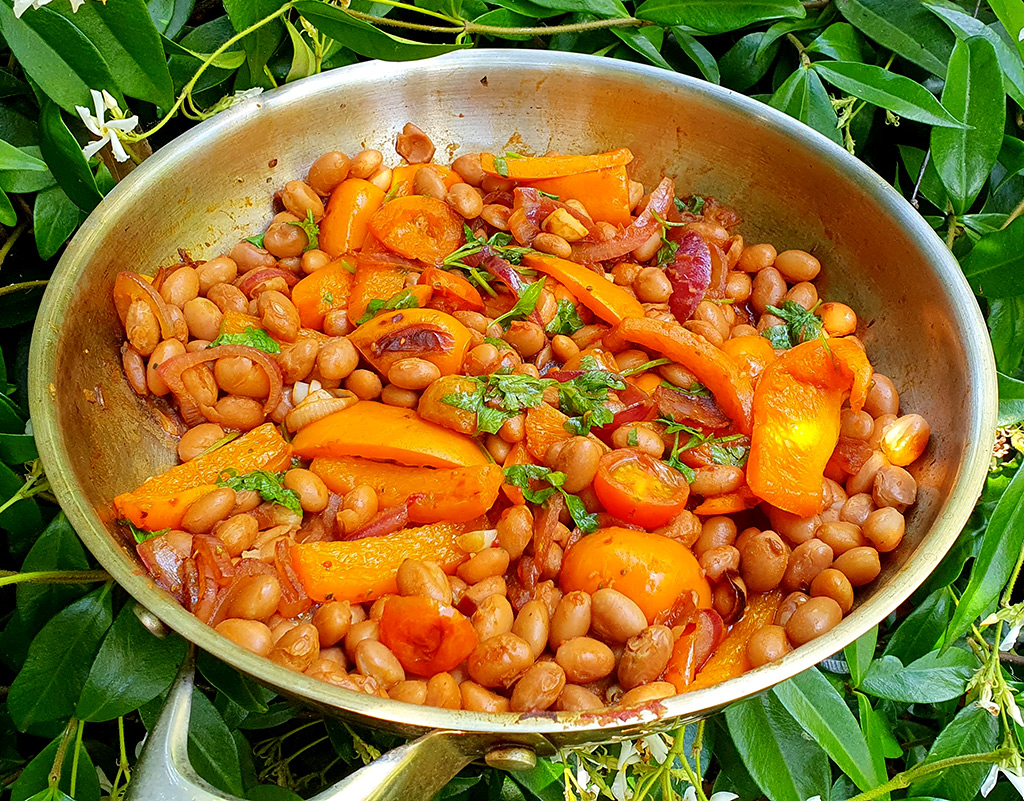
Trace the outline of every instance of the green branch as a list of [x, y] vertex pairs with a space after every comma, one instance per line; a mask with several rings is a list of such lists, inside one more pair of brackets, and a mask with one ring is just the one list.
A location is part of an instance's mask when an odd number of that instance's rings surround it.
[[970, 754], [955, 756], [929, 763], [920, 764], [908, 770], [895, 775], [889, 781], [870, 790], [854, 796], [848, 801], [872, 801], [885, 795], [894, 790], [905, 789], [913, 782], [925, 776], [959, 766], [980, 763], [996, 764], [1013, 755], [1013, 748], [1002, 748], [991, 752], [978, 754]]
[[55, 570], [51, 571], [36, 571], [28, 572], [0, 571], [0, 587], [24, 583], [67, 584], [76, 584], [109, 581], [111, 577], [105, 570], [96, 570], [74, 571], [68, 570]]

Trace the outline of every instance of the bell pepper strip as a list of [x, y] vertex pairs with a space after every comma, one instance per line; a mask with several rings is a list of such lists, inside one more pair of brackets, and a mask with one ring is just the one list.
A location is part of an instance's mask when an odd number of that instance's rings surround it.
[[839, 339], [817, 340], [803, 343], [787, 351], [763, 372], [754, 396], [751, 448], [747, 466], [747, 481], [754, 494], [776, 507], [803, 517], [814, 515], [823, 509], [822, 484], [825, 468], [838, 442], [840, 431], [840, 410], [846, 393], [851, 391], [851, 407], [859, 410], [870, 384], [871, 367], [863, 351], [851, 341]]
[[539, 463], [543, 463], [548, 449], [554, 444], [568, 439], [572, 436], [564, 427], [569, 418], [564, 414], [545, 402], [534, 408], [526, 410], [525, 427], [526, 447], [528, 452]]
[[653, 394], [657, 388], [661, 386], [662, 379], [660, 375], [652, 371], [649, 371], [639, 375], [626, 377], [626, 381], [649, 395]]
[[629, 203], [629, 179], [624, 166], [617, 166], [563, 176], [532, 181], [527, 185], [533, 188], [557, 196], [560, 201], [576, 200], [583, 204], [593, 221], [603, 221], [615, 225], [628, 226], [632, 221]]
[[467, 467], [434, 469], [382, 463], [356, 457], [335, 459], [323, 458], [314, 459], [309, 469], [321, 478], [332, 492], [343, 495], [360, 485], [369, 485], [377, 494], [380, 508], [398, 506], [413, 498], [408, 507], [409, 519], [414, 523], [465, 522], [484, 515], [496, 500], [504, 480], [503, 469], [495, 463]]
[[567, 155], [513, 158], [497, 157], [489, 153], [481, 153], [481, 165], [484, 172], [492, 176], [507, 178], [516, 181], [532, 181], [566, 176], [608, 168], [625, 166], [633, 160], [633, 153], [627, 148], [620, 148], [609, 152], [591, 155]]
[[699, 381], [711, 391], [718, 405], [733, 421], [742, 433], [750, 434], [754, 393], [749, 380], [732, 358], [703, 338], [676, 324], [640, 316], [625, 319], [612, 330], [611, 335], [660, 353], [678, 363], [695, 375]]
[[355, 265], [353, 260], [344, 258], [335, 260], [302, 279], [292, 288], [291, 299], [298, 311], [302, 327], [314, 329], [322, 329], [326, 314], [334, 309], [346, 309], [354, 280]]
[[304, 427], [296, 435], [291, 446], [300, 458], [359, 456], [370, 459], [392, 461], [411, 466], [440, 467], [455, 467], [487, 464], [490, 460], [475, 440], [424, 420], [413, 410], [387, 405], [372, 401], [363, 401], [331, 414]]
[[532, 254], [527, 254], [522, 257], [522, 265], [549, 275], [564, 285], [575, 298], [602, 319], [611, 324], [617, 323], [629, 317], [643, 317], [645, 313], [643, 306], [633, 295], [597, 273], [577, 263], [551, 256]]
[[756, 507], [760, 503], [760, 499], [745, 485], [733, 492], [707, 498], [692, 511], [699, 516], [711, 516], [732, 514]]
[[782, 592], [778, 589], [765, 593], [756, 594], [748, 598], [747, 605], [743, 618], [734, 625], [711, 657], [699, 671], [692, 683], [683, 687], [676, 686], [680, 692], [702, 689], [739, 676], [752, 667], [746, 654], [748, 644], [753, 635], [766, 625], [771, 623], [782, 600]]
[[767, 339], [759, 335], [744, 336], [731, 338], [722, 343], [721, 349], [736, 361], [741, 371], [746, 374], [755, 388], [762, 373], [777, 357], [773, 348]]
[[[219, 334], [243, 334], [249, 327], [261, 330], [266, 330], [259, 318], [233, 309], [229, 309], [223, 313]], [[300, 329], [297, 341], [307, 338], [311, 338], [321, 345], [331, 338], [319, 330], [304, 327]], [[292, 344], [278, 338], [267, 332], [270, 337], [282, 345]]]
[[335, 258], [347, 253], [361, 248], [369, 230], [370, 219], [381, 206], [385, 197], [384, 191], [368, 181], [356, 178], [347, 178], [332, 192], [324, 217], [320, 222], [318, 239], [320, 248]]
[[[386, 376], [392, 365], [401, 360], [414, 357], [423, 359], [436, 365], [444, 376], [459, 372], [472, 338], [469, 329], [449, 314], [433, 309], [409, 308], [381, 313], [361, 325], [349, 335], [349, 340], [380, 373]], [[410, 288], [432, 291], [428, 285]]]
[[[671, 682], [681, 692], [692, 683], [696, 675], [725, 637], [725, 625], [720, 615], [715, 610], [690, 608], [688, 617], [686, 613], [689, 600], [685, 594], [679, 598], [672, 611], [682, 613], [685, 617], [677, 625], [683, 625], [683, 630], [674, 643], [672, 654], [663, 675], [665, 680]], [[671, 621], [663, 623], [672, 627]]]
[[291, 563], [309, 597], [318, 602], [332, 600], [356, 603], [369, 601], [397, 592], [396, 576], [399, 567], [407, 558], [437, 562], [450, 576], [468, 554], [458, 546], [458, 539], [463, 533], [488, 527], [486, 521], [479, 519], [468, 523], [437, 523], [415, 528], [407, 528], [390, 535], [349, 541], [320, 542], [294, 545], [291, 549]]
[[697, 232], [673, 227], [667, 235], [668, 241], [678, 246], [672, 259], [663, 270], [673, 289], [668, 301], [669, 309], [678, 322], [683, 323], [690, 319], [699, 304], [704, 298], [711, 282], [711, 254], [707, 244]]
[[454, 669], [466, 659], [478, 643], [478, 637], [470, 619], [451, 606], [429, 597], [392, 595], [386, 602], [380, 622], [381, 641], [394, 653], [405, 670], [417, 675], [428, 677]]
[[390, 201], [377, 210], [370, 219], [370, 229], [376, 238], [388, 249], [410, 259], [417, 259], [436, 266], [465, 242], [463, 219], [452, 208], [442, 201], [428, 196], [412, 195]]
[[598, 262], [622, 257], [639, 247], [660, 231], [662, 224], [658, 217], [665, 221], [670, 210], [674, 209], [674, 183], [670, 178], [664, 178], [652, 192], [645, 207], [629, 226], [611, 239], [590, 241], [589, 238], [576, 243], [572, 247], [572, 260], [581, 263]]
[[[514, 465], [521, 464], [537, 464], [527, 449], [524, 442], [521, 441], [514, 444], [510, 450], [503, 464], [505, 470]], [[504, 483], [501, 488], [506, 497], [515, 505], [524, 505], [526, 502], [521, 490], [519, 487], [509, 483]]]
[[419, 163], [399, 166], [392, 169], [392, 181], [387, 195], [391, 198], [405, 197], [413, 194], [413, 185], [416, 173], [423, 168], [429, 166], [438, 174], [447, 189], [451, 189], [456, 184], [464, 182], [457, 172], [443, 165]]
[[348, 318], [355, 326], [364, 315], [372, 299], [387, 300], [406, 288], [406, 279], [410, 272], [409, 268], [401, 265], [384, 262], [372, 257], [365, 257], [361, 255], [357, 258], [357, 268], [354, 281], [348, 299]]
[[485, 308], [482, 298], [478, 290], [466, 279], [455, 273], [439, 269], [435, 267], [429, 267], [420, 274], [419, 284], [432, 287], [434, 304], [443, 311], [481, 311]]
[[292, 449], [272, 423], [266, 423], [216, 449], [170, 469], [149, 479], [135, 490], [118, 495], [113, 502], [120, 517], [128, 519], [137, 527], [151, 531], [180, 528], [182, 518], [189, 505], [200, 497], [215, 489], [217, 480], [224, 470], [233, 469], [240, 475], [256, 470], [279, 471], [287, 468], [290, 463]]

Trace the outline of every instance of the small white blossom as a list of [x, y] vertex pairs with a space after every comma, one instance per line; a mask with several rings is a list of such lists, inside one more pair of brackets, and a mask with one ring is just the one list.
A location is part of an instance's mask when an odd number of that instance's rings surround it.
[[654, 734], [643, 737], [642, 739], [652, 756], [658, 764], [663, 764], [668, 756], [669, 752], [669, 748], [663, 736], [659, 734]]
[[[711, 795], [709, 801], [735, 801], [739, 797], [737, 794], [725, 791], [719, 791]], [[816, 796], [817, 800], [821, 801], [820, 796]], [[812, 801], [812, 799], [808, 799], [808, 801]]]
[[[20, 18], [24, 12], [32, 8], [39, 8], [49, 3], [51, 0], [14, 0], [13, 9], [16, 18]], [[73, 14], [84, 4], [84, 0], [70, 0]]]
[[581, 792], [587, 795], [597, 795], [598, 787], [593, 781], [586, 767], [581, 759], [577, 758], [576, 773], [576, 782]]
[[982, 784], [980, 790], [982, 796], [987, 797], [997, 783], [998, 775], [1000, 772], [1009, 781], [1021, 796], [1024, 800], [1024, 776], [1020, 775], [1016, 770], [1009, 769], [1004, 766], [993, 765]]
[[[106, 90], [102, 92], [90, 90], [94, 102], [95, 114], [90, 113], [89, 109], [81, 106], [75, 107], [87, 129], [95, 136], [99, 137], [83, 148], [83, 154], [87, 160], [91, 158], [109, 142], [116, 161], [123, 162], [130, 158], [121, 141], [121, 134], [132, 131], [138, 124], [138, 118], [135, 114], [127, 118], [119, 108], [116, 101]], [[104, 120], [107, 111], [112, 112], [112, 119]]]
[[1024, 29], [1023, 27], [1019, 33], [1018, 38], [1019, 43], [1020, 42], [1024, 42]]
[[628, 786], [626, 774], [620, 770], [615, 776], [610, 787], [611, 794], [616, 801], [629, 801], [632, 797], [632, 792]]
[[621, 742], [619, 754], [616, 766], [616, 770], [621, 772], [626, 766], [635, 764], [641, 761], [641, 757], [633, 741], [628, 740]]

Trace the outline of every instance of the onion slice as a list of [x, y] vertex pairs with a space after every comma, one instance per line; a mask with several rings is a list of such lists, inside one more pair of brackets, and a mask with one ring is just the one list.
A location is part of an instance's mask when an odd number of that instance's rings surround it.
[[157, 290], [147, 281], [138, 274], [129, 272], [119, 272], [115, 279], [113, 297], [118, 314], [123, 326], [125, 325], [128, 311], [132, 303], [136, 300], [142, 300], [148, 304], [154, 313], [160, 325], [161, 335], [164, 340], [174, 338], [174, 326], [166, 303]]
[[409, 496], [404, 504], [389, 508], [380, 513], [370, 522], [356, 531], [345, 535], [344, 540], [350, 541], [373, 537], [385, 536], [396, 532], [406, 527], [409, 522], [409, 509], [411, 505], [423, 499], [425, 495], [421, 493], [416, 493]]
[[582, 241], [573, 245], [572, 260], [593, 263], [621, 257], [636, 249], [658, 231], [661, 225], [655, 215], [665, 218], [669, 208], [673, 206], [674, 184], [671, 178], [664, 178], [651, 194], [649, 201], [641, 214], [624, 230], [617, 236], [602, 242]]
[[683, 323], [690, 319], [696, 308], [703, 299], [711, 283], [712, 271], [711, 253], [708, 246], [700, 235], [694, 231], [680, 228], [673, 228], [666, 237], [678, 246], [672, 262], [667, 265], [664, 271], [672, 286], [672, 293], [668, 300], [669, 309], [678, 322]]
[[249, 271], [238, 281], [237, 286], [248, 298], [253, 299], [252, 291], [260, 284], [278, 277], [283, 279], [288, 286], [292, 287], [302, 279], [292, 272], [278, 268], [263, 268]]

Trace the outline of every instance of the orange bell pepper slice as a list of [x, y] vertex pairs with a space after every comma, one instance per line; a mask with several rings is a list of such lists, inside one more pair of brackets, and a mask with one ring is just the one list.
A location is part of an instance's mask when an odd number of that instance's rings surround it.
[[396, 574], [401, 563], [409, 558], [436, 562], [450, 575], [468, 555], [457, 544], [458, 537], [465, 532], [487, 527], [486, 521], [478, 519], [469, 523], [437, 523], [416, 528], [407, 528], [386, 536], [347, 541], [321, 542], [294, 545], [291, 549], [291, 563], [310, 598], [318, 602], [330, 600], [357, 602], [372, 601], [382, 596], [397, 593]]
[[479, 444], [472, 438], [422, 419], [415, 411], [371, 401], [362, 401], [343, 410], [331, 414], [300, 429], [291, 443], [294, 451], [301, 458], [358, 456], [371, 459], [392, 461], [411, 466], [432, 467], [455, 467], [487, 464], [491, 461]]
[[529, 453], [539, 463], [543, 463], [547, 450], [555, 443], [569, 439], [572, 435], [563, 427], [569, 417], [545, 402], [534, 408], [527, 409], [525, 423], [526, 448]]
[[354, 281], [349, 295], [348, 306], [348, 318], [355, 326], [364, 315], [371, 299], [387, 300], [406, 288], [406, 279], [410, 272], [409, 268], [401, 265], [360, 257], [358, 263]]
[[733, 514], [753, 508], [759, 504], [761, 499], [754, 495], [747, 486], [742, 486], [733, 492], [707, 498], [693, 510], [694, 514], [701, 516], [712, 516]]
[[[536, 463], [527, 449], [524, 442], [521, 441], [514, 444], [510, 450], [503, 464], [504, 470], [514, 465], [521, 464], [534, 464]], [[501, 489], [509, 500], [515, 505], [524, 505], [526, 502], [521, 489], [517, 486], [508, 483], [504, 483]]]
[[513, 158], [503, 157], [506, 169], [499, 171], [495, 155], [488, 153], [481, 153], [481, 165], [484, 172], [492, 176], [506, 178], [517, 181], [533, 181], [541, 179], [556, 178], [614, 167], [621, 167], [633, 161], [633, 153], [627, 148], [620, 148], [609, 152], [591, 155], [567, 155]]
[[300, 281], [292, 288], [291, 299], [298, 310], [302, 326], [313, 329], [322, 329], [326, 314], [334, 309], [346, 309], [354, 280], [355, 265], [348, 259], [337, 259], [312, 273]]
[[656, 388], [660, 386], [663, 379], [660, 375], [653, 371], [649, 371], [637, 376], [626, 377], [626, 381], [633, 384], [634, 386], [648, 394], [652, 394]]
[[128, 519], [137, 527], [151, 531], [180, 527], [182, 518], [191, 503], [216, 488], [216, 482], [224, 470], [233, 469], [240, 475], [256, 470], [279, 471], [286, 469], [290, 463], [292, 450], [273, 423], [265, 423], [217, 449], [179, 465], [151, 478], [133, 491], [119, 495], [113, 501], [119, 516]]
[[630, 317], [644, 317], [645, 311], [640, 302], [625, 290], [580, 264], [552, 256], [528, 254], [522, 257], [522, 264], [530, 268], [551, 276], [564, 285], [573, 296], [599, 317], [609, 323], [614, 324]]
[[[471, 340], [470, 330], [449, 314], [433, 309], [410, 308], [381, 313], [361, 325], [349, 335], [349, 340], [381, 374], [386, 375], [393, 364], [406, 358], [417, 357], [435, 364], [444, 376], [457, 373], [460, 369]], [[411, 289], [432, 291], [429, 286], [418, 286]]]
[[319, 247], [335, 259], [347, 252], [361, 248], [369, 230], [370, 219], [380, 207], [385, 197], [385, 191], [365, 180], [356, 178], [348, 178], [339, 185], [330, 196], [324, 218], [319, 223]]
[[777, 357], [773, 348], [766, 338], [758, 335], [751, 335], [733, 338], [726, 340], [721, 347], [722, 351], [735, 359], [741, 371], [745, 373], [755, 387], [762, 373]]
[[371, 232], [388, 249], [410, 259], [417, 259], [437, 266], [465, 241], [462, 217], [444, 202], [431, 197], [414, 195], [397, 198], [385, 204], [373, 214], [369, 222]]
[[359, 458], [313, 459], [310, 469], [321, 478], [331, 491], [342, 495], [361, 485], [368, 485], [376, 491], [381, 509], [402, 505], [412, 496], [418, 496], [408, 505], [409, 518], [413, 523], [465, 522], [484, 515], [497, 499], [504, 477], [503, 469], [497, 464], [438, 469], [381, 463]]
[[624, 165], [563, 176], [521, 183], [547, 193], [557, 195], [561, 202], [573, 199], [582, 203], [593, 220], [606, 222], [616, 225], [628, 226], [631, 222], [629, 199], [629, 179]]
[[439, 269], [435, 267], [429, 267], [420, 274], [419, 284], [433, 287], [435, 303], [440, 299], [444, 306], [444, 311], [484, 311], [484, 303], [478, 290], [466, 279], [455, 273]]
[[450, 189], [456, 184], [464, 182], [458, 173], [443, 165], [437, 164], [420, 164], [401, 165], [392, 169], [392, 181], [388, 193], [391, 198], [403, 197], [413, 194], [413, 183], [416, 173], [423, 167], [430, 166], [441, 178], [446, 188]]
[[851, 407], [859, 411], [870, 385], [871, 367], [864, 352], [851, 341], [839, 339], [807, 341], [787, 351], [762, 374], [754, 399], [750, 457], [747, 466], [747, 479], [750, 488], [759, 498], [803, 518], [820, 512], [822, 507], [822, 483], [825, 469], [839, 439], [841, 407], [846, 393], [851, 391]]
[[625, 319], [612, 330], [612, 335], [660, 353], [678, 363], [695, 375], [699, 381], [711, 391], [722, 411], [731, 418], [742, 433], [750, 434], [754, 392], [749, 379], [733, 358], [701, 337], [677, 324], [640, 316]]
[[[251, 327], [262, 330], [266, 330], [259, 318], [230, 309], [223, 314], [219, 333], [241, 334], [245, 332], [247, 328]], [[299, 330], [299, 339], [306, 338], [312, 338], [322, 345], [329, 337], [319, 330], [304, 327]], [[291, 344], [275, 337], [268, 332], [269, 336], [280, 344], [284, 345]]]

